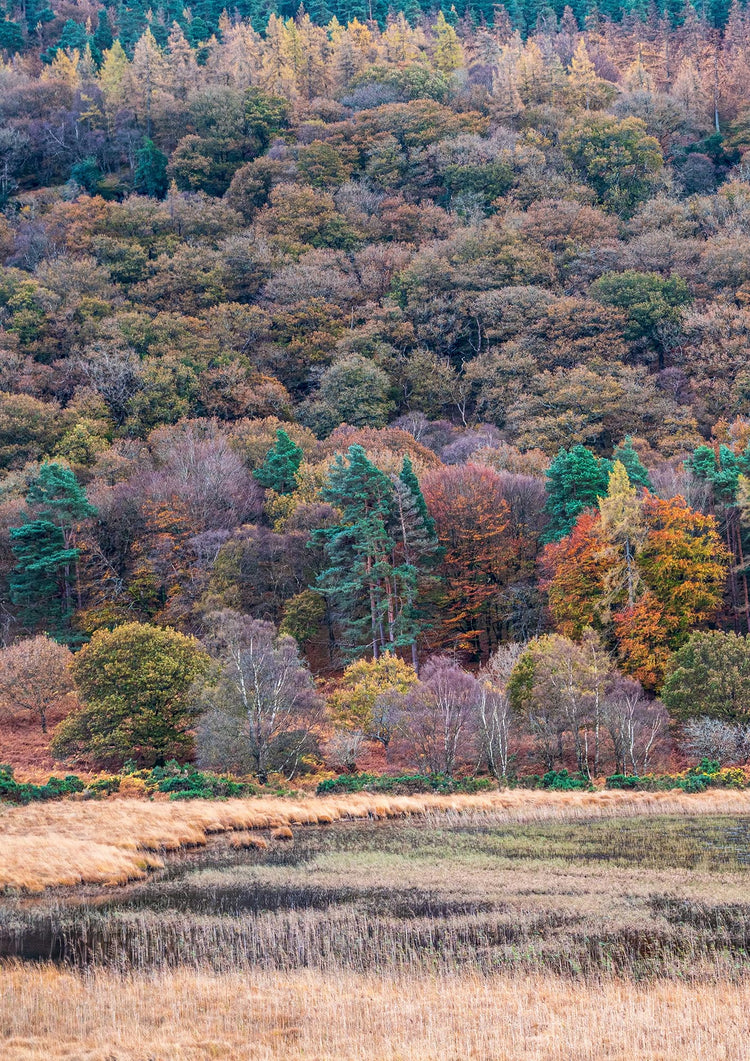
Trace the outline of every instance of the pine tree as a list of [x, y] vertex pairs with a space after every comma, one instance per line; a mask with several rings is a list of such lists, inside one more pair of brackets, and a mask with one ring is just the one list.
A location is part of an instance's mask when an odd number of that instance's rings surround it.
[[347, 458], [337, 455], [321, 496], [341, 512], [341, 523], [314, 531], [313, 541], [322, 544], [328, 565], [318, 578], [315, 588], [330, 600], [332, 613], [339, 625], [345, 653], [356, 656], [369, 647], [375, 660], [385, 651], [403, 643], [401, 594], [404, 582], [412, 576], [394, 564], [395, 541], [391, 532], [395, 513], [394, 488], [390, 479], [369, 460], [363, 447], [354, 444], [348, 451]]
[[277, 433], [276, 443], [267, 453], [264, 463], [253, 472], [254, 477], [261, 485], [282, 495], [291, 494], [297, 487], [296, 474], [303, 459], [303, 449], [293, 441], [284, 429], [278, 428]]
[[397, 580], [401, 587], [401, 611], [396, 644], [410, 647], [414, 669], [418, 669], [418, 639], [429, 623], [424, 603], [430, 587], [437, 579], [428, 573], [435, 565], [441, 553], [437, 539], [434, 520], [429, 515], [426, 503], [408, 455], [404, 460], [399, 477], [393, 476], [394, 496], [394, 521], [393, 536], [396, 543], [393, 562]]
[[600, 497], [606, 496], [612, 464], [609, 460], [598, 458], [584, 446], [579, 445], [568, 451], [561, 449], [547, 471], [547, 497], [546, 509], [550, 519], [546, 535], [547, 541], [557, 541], [570, 532], [579, 514], [586, 508], [596, 506]]
[[435, 522], [430, 515], [417, 477], [414, 471], [410, 457], [406, 455], [403, 460], [402, 467], [399, 478], [408, 489], [414, 497], [417, 510], [424, 524], [425, 529], [428, 536], [435, 539]]
[[75, 543], [76, 524], [95, 513], [72, 470], [51, 461], [42, 465], [37, 478], [31, 484], [26, 500], [34, 515], [20, 526], [10, 529], [11, 548], [17, 561], [10, 578], [10, 599], [19, 606], [21, 618], [30, 627], [43, 627], [62, 640], [69, 637], [69, 621], [73, 611], [75, 589], [78, 579], [78, 560], [80, 552]]

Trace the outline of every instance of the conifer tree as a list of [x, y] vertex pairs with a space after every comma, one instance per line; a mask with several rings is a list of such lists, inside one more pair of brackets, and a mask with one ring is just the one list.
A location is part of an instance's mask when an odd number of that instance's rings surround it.
[[569, 451], [561, 449], [546, 472], [548, 497], [546, 507], [550, 520], [546, 534], [547, 541], [557, 541], [570, 532], [579, 514], [586, 508], [596, 506], [600, 497], [606, 496], [612, 464], [609, 460], [597, 457], [584, 446], [578, 445]]
[[630, 483], [636, 487], [642, 487], [651, 490], [652, 485], [648, 471], [641, 461], [632, 443], [632, 438], [628, 435], [620, 445], [614, 450], [612, 458], [613, 462], [619, 461], [623, 466], [626, 472]]
[[253, 472], [254, 477], [261, 485], [278, 493], [284, 495], [292, 493], [297, 487], [296, 474], [300, 466], [303, 456], [303, 449], [293, 441], [284, 429], [278, 428], [276, 442], [267, 454], [264, 463]]
[[69, 622], [74, 606], [75, 587], [77, 583], [79, 550], [75, 542], [76, 524], [95, 513], [73, 472], [59, 463], [51, 462], [42, 465], [37, 477], [31, 484], [26, 500], [31, 509], [30, 518], [23, 524], [10, 530], [11, 548], [17, 561], [10, 578], [10, 599], [19, 606], [22, 620], [31, 627], [44, 627], [61, 640], [69, 637]]
[[167, 156], [156, 146], [152, 140], [146, 138], [136, 156], [136, 167], [134, 177], [134, 187], [137, 192], [149, 196], [161, 199], [165, 197], [169, 184], [167, 174]]
[[414, 669], [418, 671], [418, 639], [428, 624], [424, 602], [430, 583], [435, 583], [435, 577], [429, 574], [440, 554], [434, 523], [428, 512], [426, 503], [408, 455], [404, 459], [400, 477], [393, 477], [394, 495], [394, 537], [396, 544], [394, 555], [394, 568], [401, 587], [401, 611], [397, 644], [410, 647]]
[[337, 455], [326, 486], [322, 492], [323, 498], [341, 511], [341, 523], [314, 532], [313, 540], [323, 545], [328, 565], [319, 576], [316, 588], [330, 599], [333, 613], [340, 627], [345, 651], [356, 656], [369, 646], [375, 659], [393, 642], [393, 572], [391, 560], [394, 544], [388, 528], [393, 516], [393, 487], [389, 478], [372, 463], [361, 446], [353, 444], [348, 451], [347, 458]]

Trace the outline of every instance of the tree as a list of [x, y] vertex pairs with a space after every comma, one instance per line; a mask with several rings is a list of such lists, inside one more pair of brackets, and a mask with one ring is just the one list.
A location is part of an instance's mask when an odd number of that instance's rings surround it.
[[626, 469], [619, 460], [615, 460], [609, 479], [607, 496], [599, 499], [600, 520], [598, 528], [604, 547], [604, 554], [601, 559], [606, 563], [606, 595], [611, 600], [620, 600], [625, 587], [628, 606], [632, 607], [635, 603], [640, 578], [635, 558], [644, 541], [646, 528], [642, 509], [635, 486], [631, 485]]
[[16, 642], [0, 651], [0, 703], [10, 711], [20, 709], [28, 711], [39, 720], [43, 733], [47, 732], [48, 713], [50, 709], [66, 699], [73, 690], [73, 682], [70, 670], [73, 657], [69, 649], [45, 635]]
[[565, 733], [571, 734], [578, 771], [589, 777], [598, 772], [600, 753], [600, 734], [604, 693], [611, 674], [611, 664], [595, 636], [589, 632], [580, 645], [557, 634], [544, 635], [531, 642], [517, 661], [509, 679], [508, 691], [513, 708], [524, 720], [532, 733], [547, 770], [564, 763]]
[[698, 760], [707, 759], [720, 764], [747, 761], [749, 730], [747, 725], [731, 724], [716, 718], [705, 716], [691, 719], [683, 726], [683, 742], [686, 750]]
[[403, 697], [418, 681], [415, 669], [388, 651], [376, 660], [359, 660], [349, 665], [345, 670], [339, 686], [329, 699], [329, 707], [333, 720], [343, 728], [360, 731], [369, 739], [378, 741], [388, 749], [400, 713], [392, 694]]
[[276, 436], [276, 443], [268, 452], [262, 465], [253, 471], [254, 478], [263, 486], [283, 495], [292, 493], [297, 487], [296, 474], [302, 461], [303, 455], [302, 447], [293, 441], [283, 428], [278, 428]]
[[629, 481], [635, 488], [644, 487], [650, 490], [653, 489], [649, 474], [633, 445], [632, 439], [629, 434], [615, 449], [612, 456], [612, 462], [619, 461], [627, 473]]
[[606, 495], [612, 465], [610, 461], [597, 457], [581, 444], [568, 451], [561, 448], [546, 473], [548, 498], [546, 508], [549, 518], [546, 534], [547, 541], [556, 541], [568, 534], [583, 510], [597, 505], [599, 498]]
[[503, 619], [500, 592], [510, 577], [512, 555], [508, 533], [509, 507], [504, 494], [504, 481], [501, 475], [485, 465], [470, 463], [463, 465], [454, 465], [429, 472], [423, 479], [424, 494], [430, 516], [434, 520], [441, 553], [437, 569], [444, 583], [438, 592], [442, 642], [485, 657], [499, 641]]
[[477, 679], [462, 669], [457, 663], [445, 656], [433, 657], [424, 664], [420, 681], [406, 697], [406, 711], [409, 740], [414, 742], [418, 757], [430, 772], [452, 777], [459, 766], [471, 756], [474, 746], [477, 707], [480, 697], [480, 687]]
[[209, 661], [197, 640], [171, 629], [133, 622], [108, 630], [95, 631], [90, 642], [75, 656], [72, 667], [73, 678], [83, 706], [71, 714], [55, 732], [52, 748], [62, 758], [87, 761], [102, 767], [119, 767], [129, 758], [143, 765], [161, 764], [171, 757], [186, 758], [192, 753], [193, 741], [191, 730], [196, 714], [190, 696], [193, 681], [206, 671]]
[[649, 772], [652, 760], [660, 740], [666, 733], [668, 720], [663, 705], [658, 701], [646, 699], [639, 681], [618, 676], [612, 680], [606, 691], [603, 707], [603, 719], [611, 739], [615, 762], [615, 773], [641, 776]]
[[[209, 634], [208, 643], [218, 664], [200, 681], [198, 697], [203, 712], [198, 731], [198, 752], [200, 761], [215, 768], [251, 768], [263, 785], [273, 767], [281, 768], [297, 762], [320, 712], [321, 702], [308, 669], [300, 659], [297, 644], [290, 636], [278, 633], [272, 624], [229, 610], [208, 615]], [[279, 762], [278, 751], [283, 746], [284, 754]]]
[[355, 426], [384, 427], [395, 408], [391, 395], [392, 385], [387, 373], [364, 357], [353, 355], [331, 365], [323, 374], [315, 401], [310, 403], [307, 417], [309, 424], [322, 437], [327, 435], [340, 424], [345, 423]]
[[59, 637], [69, 637], [69, 623], [75, 604], [80, 605], [80, 592], [77, 588], [80, 551], [76, 543], [77, 529], [81, 521], [94, 514], [96, 510], [88, 502], [85, 492], [70, 469], [54, 461], [42, 464], [35, 479], [31, 481], [26, 499], [33, 513], [23, 524], [10, 530], [11, 548], [17, 561], [10, 578], [10, 599], [19, 606], [22, 620], [30, 626], [44, 625]]
[[341, 512], [340, 522], [314, 530], [313, 541], [323, 547], [326, 566], [319, 576], [315, 588], [330, 600], [333, 614], [339, 626], [341, 643], [346, 654], [358, 654], [368, 648], [377, 660], [382, 653], [414, 642], [415, 634], [413, 606], [413, 568], [398, 551], [393, 533], [395, 517], [393, 482], [369, 460], [362, 445], [351, 445], [346, 458], [337, 454], [322, 493], [322, 498]]
[[510, 643], [499, 647], [479, 674], [480, 689], [477, 704], [477, 726], [480, 749], [489, 771], [499, 782], [507, 779], [511, 757], [511, 738], [514, 727], [514, 718], [508, 686], [513, 669], [524, 649], [519, 643]]
[[692, 297], [686, 282], [681, 276], [664, 277], [657, 273], [626, 270], [622, 272], [605, 273], [591, 287], [591, 295], [604, 304], [624, 310], [628, 316], [624, 336], [634, 344], [657, 350], [660, 370], [665, 367], [665, 352], [664, 331], [668, 326], [677, 324], [681, 320], [680, 309], [691, 301]]
[[603, 204], [613, 211], [626, 217], [631, 215], [638, 205], [653, 192], [657, 177], [664, 161], [658, 140], [647, 134], [645, 123], [636, 117], [620, 119], [606, 115], [592, 115], [578, 122], [561, 137], [561, 145], [564, 153], [575, 169], [592, 187]]
[[134, 188], [138, 193], [162, 200], [167, 192], [169, 185], [167, 174], [168, 157], [159, 150], [151, 139], [146, 138], [136, 156], [136, 166], [134, 176]]
[[662, 692], [662, 698], [670, 714], [681, 720], [707, 717], [729, 722], [747, 721], [750, 714], [750, 639], [731, 632], [713, 631], [695, 631], [673, 656]]

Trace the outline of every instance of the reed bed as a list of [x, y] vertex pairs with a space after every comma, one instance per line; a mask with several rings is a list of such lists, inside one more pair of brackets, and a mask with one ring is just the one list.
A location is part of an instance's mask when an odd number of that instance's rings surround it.
[[421, 815], [432, 821], [440, 819], [466, 822], [525, 823], [661, 815], [745, 815], [750, 813], [750, 792], [719, 790], [699, 794], [606, 792], [586, 793], [554, 793], [518, 790], [474, 795], [383, 796], [365, 793], [341, 797], [277, 798], [192, 802], [113, 799], [100, 802], [66, 801], [0, 809], [0, 887], [35, 892], [54, 886], [70, 886], [83, 883], [113, 885], [144, 878], [149, 871], [164, 865], [163, 853], [206, 844], [210, 835], [235, 831], [259, 831], [285, 838], [299, 826], [329, 824], [337, 821], [363, 819], [395, 819]]
[[153, 976], [120, 974], [102, 970], [83, 975], [54, 967], [10, 964], [0, 968], [0, 1053], [5, 1061], [274, 1061], [443, 1061], [492, 1058], [496, 1061], [663, 1061], [745, 1061], [750, 1030], [750, 982], [695, 985], [669, 981], [641, 985], [617, 978], [594, 984], [547, 977], [359, 975], [345, 972], [326, 977], [315, 971], [215, 975], [183, 969]]

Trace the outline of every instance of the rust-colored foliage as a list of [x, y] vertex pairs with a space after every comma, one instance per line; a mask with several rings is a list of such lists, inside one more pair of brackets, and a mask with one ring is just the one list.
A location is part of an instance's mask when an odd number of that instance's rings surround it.
[[435, 521], [438, 540], [443, 552], [441, 571], [445, 582], [441, 607], [440, 640], [471, 650], [483, 650], [494, 642], [498, 613], [498, 594], [508, 575], [511, 552], [508, 536], [508, 505], [503, 494], [502, 478], [497, 472], [485, 466], [470, 463], [463, 466], [449, 466], [426, 474], [421, 485], [430, 514]]

